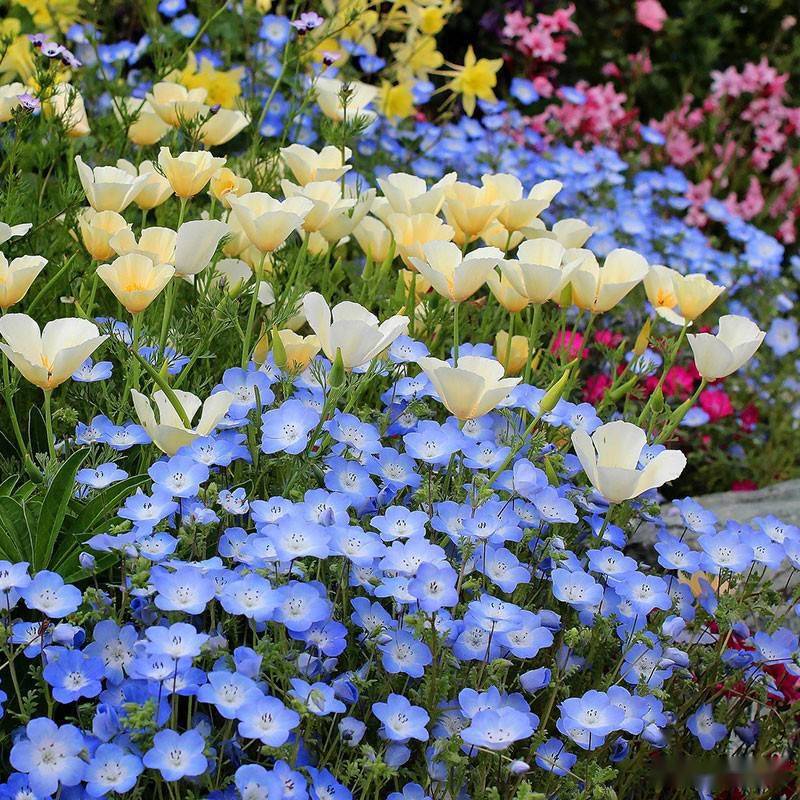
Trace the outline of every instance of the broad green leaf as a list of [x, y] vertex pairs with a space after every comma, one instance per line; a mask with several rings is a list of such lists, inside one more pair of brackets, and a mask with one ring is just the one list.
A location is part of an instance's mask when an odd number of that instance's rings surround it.
[[0, 496], [0, 548], [3, 552], [3, 559], [13, 561], [30, 561], [32, 557], [33, 543], [28, 529], [23, 507], [13, 498], [5, 496]]
[[71, 499], [75, 489], [75, 475], [89, 454], [88, 447], [73, 453], [59, 469], [48, 488], [41, 506], [36, 527], [34, 547], [34, 569], [39, 570], [48, 568]]

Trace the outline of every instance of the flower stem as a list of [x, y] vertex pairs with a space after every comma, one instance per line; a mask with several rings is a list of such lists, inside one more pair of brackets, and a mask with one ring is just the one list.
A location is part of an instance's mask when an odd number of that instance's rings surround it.
[[459, 313], [460, 303], [455, 302], [453, 308], [453, 321], [454, 319], [453, 332], [454, 346], [453, 350], [454, 358], [454, 366], [458, 366], [460, 340], [459, 319]]
[[44, 390], [44, 412], [45, 422], [48, 444], [48, 450], [49, 454], [52, 459], [56, 458], [52, 421], [51, 396], [53, 390]]
[[250, 350], [250, 345], [252, 337], [258, 300], [258, 295], [261, 282], [266, 254], [262, 254], [255, 272], [255, 282], [252, 293], [245, 336], [243, 340], [241, 363], [242, 369], [246, 369], [249, 360]]

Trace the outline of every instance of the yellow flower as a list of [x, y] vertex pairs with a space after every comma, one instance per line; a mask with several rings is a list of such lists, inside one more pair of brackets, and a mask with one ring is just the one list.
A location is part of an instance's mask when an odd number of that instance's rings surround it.
[[408, 12], [410, 20], [423, 34], [430, 35], [436, 35], [443, 29], [448, 17], [452, 12], [453, 8], [453, 4], [450, 0], [446, 0], [440, 4], [426, 4], [408, 3]]
[[220, 105], [225, 108], [234, 108], [237, 99], [241, 94], [241, 82], [244, 76], [244, 67], [238, 67], [227, 71], [216, 69], [208, 59], [201, 57], [199, 63], [193, 53], [190, 53], [186, 67], [182, 71], [174, 73], [170, 79], [175, 80], [190, 89], [202, 88], [207, 91], [206, 102], [210, 105]]
[[62, 31], [66, 31], [70, 26], [80, 18], [79, 4], [78, 0], [16, 0], [17, 4], [26, 9], [31, 16], [35, 25], [41, 29], [52, 29], [58, 26]]
[[456, 66], [451, 70], [446, 71], [445, 74], [453, 77], [447, 85], [454, 93], [462, 95], [462, 104], [467, 114], [471, 116], [474, 112], [477, 98], [491, 102], [497, 101], [493, 91], [497, 81], [497, 73], [503, 64], [502, 59], [477, 59], [471, 45], [466, 52], [464, 66]]
[[410, 116], [414, 110], [414, 104], [413, 97], [409, 82], [392, 85], [387, 81], [383, 81], [379, 95], [379, 103], [381, 111], [386, 117], [393, 118], [404, 118]]
[[406, 41], [391, 46], [394, 52], [395, 61], [398, 66], [398, 74], [404, 77], [408, 75], [418, 78], [425, 78], [430, 72], [439, 68], [444, 62], [444, 58], [437, 48], [435, 39], [430, 36], [413, 36]]
[[27, 36], [20, 35], [21, 27], [20, 21], [15, 18], [6, 18], [0, 22], [0, 37], [4, 38], [16, 37], [4, 52], [0, 62], [0, 75], [4, 80], [10, 77], [17, 76], [27, 82], [33, 77], [35, 69], [30, 42]]

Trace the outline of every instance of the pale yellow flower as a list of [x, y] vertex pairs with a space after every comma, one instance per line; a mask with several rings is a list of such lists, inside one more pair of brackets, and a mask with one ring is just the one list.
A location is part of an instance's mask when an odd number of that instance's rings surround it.
[[23, 256], [15, 258], [9, 263], [4, 254], [0, 252], [0, 308], [7, 309], [24, 298], [32, 283], [47, 263], [47, 259], [40, 256]]
[[158, 163], [176, 195], [181, 198], [189, 198], [201, 192], [214, 174], [225, 164], [226, 158], [213, 157], [208, 151], [183, 152], [177, 156], [172, 156], [168, 147], [161, 147], [159, 152]]
[[397, 252], [406, 266], [410, 269], [415, 270], [413, 258], [424, 258], [423, 246], [428, 242], [439, 241], [451, 241], [455, 233], [453, 227], [444, 223], [440, 218], [430, 213], [421, 213], [409, 215], [394, 212], [389, 214], [386, 219], [386, 224], [394, 236]]
[[113, 256], [115, 252], [110, 243], [113, 236], [123, 229], [130, 227], [125, 219], [119, 214], [113, 211], [98, 212], [89, 206], [78, 213], [77, 220], [83, 244], [94, 260], [103, 261]]
[[168, 81], [163, 81], [153, 85], [152, 89], [145, 96], [153, 111], [167, 124], [172, 127], [177, 127], [183, 122], [191, 121], [203, 113], [208, 108], [205, 104], [208, 92], [202, 87], [188, 89], [179, 83]]
[[474, 113], [477, 99], [494, 102], [496, 98], [493, 90], [497, 82], [497, 74], [503, 63], [502, 59], [477, 59], [470, 44], [466, 53], [463, 66], [452, 65], [451, 69], [443, 73], [451, 78], [447, 86], [452, 92], [461, 96], [465, 112], [470, 116]]
[[175, 273], [174, 267], [168, 264], [155, 264], [147, 256], [135, 253], [117, 257], [112, 263], [99, 265], [96, 273], [130, 314], [136, 314], [145, 310], [161, 292]]

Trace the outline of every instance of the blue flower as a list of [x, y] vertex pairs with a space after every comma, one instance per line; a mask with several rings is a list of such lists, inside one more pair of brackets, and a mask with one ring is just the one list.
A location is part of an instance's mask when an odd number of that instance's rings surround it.
[[539, 100], [539, 95], [534, 86], [532, 81], [524, 78], [516, 77], [512, 79], [509, 90], [510, 95], [525, 105], [530, 105]]
[[207, 678], [208, 682], [199, 688], [197, 695], [198, 701], [213, 704], [222, 717], [228, 719], [241, 718], [240, 713], [247, 707], [263, 696], [261, 691], [252, 679], [236, 672], [214, 671], [208, 673]]
[[102, 661], [75, 650], [54, 647], [46, 649], [47, 663], [43, 671], [43, 676], [52, 689], [53, 698], [61, 703], [72, 703], [83, 697], [96, 697], [102, 689], [101, 681], [105, 672]]
[[82, 485], [89, 486], [96, 489], [103, 488], [128, 477], [128, 473], [121, 469], [113, 462], [109, 462], [98, 465], [96, 468], [88, 468], [79, 470], [76, 475], [76, 482]]
[[202, 775], [208, 767], [208, 762], [204, 754], [205, 740], [197, 730], [190, 730], [180, 734], [172, 730], [162, 730], [154, 735], [152, 748], [145, 753], [143, 763], [147, 768], [158, 770], [165, 781], [175, 781], [185, 777]]
[[121, 518], [130, 520], [136, 523], [138, 527], [150, 530], [164, 518], [178, 511], [179, 507], [172, 499], [170, 494], [163, 491], [155, 490], [151, 496], [144, 494], [139, 488], [136, 493], [127, 497], [123, 506], [117, 513]]
[[713, 533], [715, 530], [716, 517], [710, 510], [706, 509], [694, 500], [688, 497], [681, 500], [674, 500], [672, 504], [680, 512], [683, 523], [689, 530], [699, 534]]
[[289, 399], [282, 404], [279, 408], [268, 411], [262, 416], [262, 435], [261, 448], [264, 453], [270, 454], [282, 451], [295, 455], [301, 453], [307, 446], [310, 434], [319, 423], [319, 415], [299, 400]]
[[778, 358], [782, 358], [795, 350], [800, 346], [800, 338], [798, 335], [798, 321], [790, 317], [775, 317], [772, 321], [764, 340], [766, 344], [770, 347]]
[[36, 574], [28, 585], [20, 589], [19, 593], [28, 608], [39, 611], [49, 618], [62, 618], [74, 612], [80, 606], [82, 599], [81, 592], [77, 587], [65, 584], [61, 576], [56, 573], [44, 570]]
[[531, 715], [507, 706], [503, 706], [498, 709], [489, 709], [480, 711], [473, 716], [469, 726], [460, 732], [461, 737], [466, 744], [497, 751], [505, 749], [516, 741], [529, 738], [533, 733], [535, 728], [531, 723]]
[[706, 703], [687, 719], [686, 728], [696, 737], [704, 750], [711, 750], [721, 741], [725, 738], [728, 732], [725, 725], [714, 721], [711, 703]]
[[72, 375], [72, 380], [83, 383], [91, 383], [106, 380], [112, 376], [113, 368], [112, 362], [104, 361], [93, 363], [92, 359], [88, 358], [82, 364]]
[[589, 575], [581, 571], [571, 572], [562, 568], [557, 568], [552, 571], [553, 594], [556, 598], [571, 605], [578, 607], [584, 607], [596, 605], [601, 601], [603, 593], [602, 586]]
[[386, 641], [378, 646], [382, 654], [382, 663], [387, 672], [394, 674], [402, 673], [417, 678], [421, 677], [424, 673], [424, 668], [432, 662], [432, 654], [427, 645], [419, 640], [409, 631], [401, 630], [388, 632]]
[[86, 765], [79, 755], [85, 746], [83, 735], [79, 729], [70, 724], [58, 726], [52, 720], [44, 718], [35, 718], [26, 725], [24, 737], [18, 739], [11, 749], [10, 756], [11, 765], [18, 771], [27, 775], [30, 788], [37, 796], [46, 797], [54, 794], [59, 790], [59, 786], [72, 787], [80, 783], [84, 777]]
[[426, 420], [419, 423], [415, 432], [406, 433], [403, 437], [407, 454], [417, 459], [436, 466], [443, 466], [447, 464], [452, 456], [464, 446], [464, 437], [456, 425], [448, 423], [441, 425], [433, 421]]
[[625, 718], [625, 712], [611, 701], [607, 693], [589, 689], [581, 698], [569, 698], [560, 704], [561, 715], [557, 724], [559, 731], [568, 736], [582, 748], [592, 750], [602, 745], [608, 733], [619, 729]]
[[736, 532], [721, 532], [714, 534], [705, 534], [701, 536], [697, 540], [703, 550], [702, 564], [704, 569], [717, 575], [721, 569], [728, 569], [736, 573], [742, 573], [749, 568], [753, 560], [753, 551]]
[[158, 626], [153, 626], [146, 629], [145, 633], [147, 641], [146, 646], [146, 652], [161, 656], [167, 656], [172, 659], [191, 658], [198, 656], [202, 647], [209, 639], [208, 635], [200, 633], [189, 623], [177, 622], [168, 627]]
[[273, 616], [275, 620], [285, 625], [288, 630], [295, 632], [304, 632], [315, 623], [327, 618], [330, 613], [330, 602], [322, 596], [319, 589], [312, 585], [293, 581], [275, 590], [276, 605]]
[[164, 611], [182, 611], [188, 614], [199, 614], [203, 612], [208, 604], [215, 596], [215, 587], [211, 580], [197, 569], [187, 565], [171, 570], [161, 567], [155, 567], [151, 572], [150, 580], [156, 591], [155, 606]]
[[411, 595], [416, 598], [419, 608], [426, 613], [431, 613], [441, 609], [454, 607], [458, 602], [458, 593], [456, 589], [458, 574], [454, 568], [448, 565], [440, 566], [430, 563], [422, 563], [418, 569], [415, 577], [408, 583], [408, 590]]
[[293, 29], [290, 20], [284, 16], [269, 14], [263, 17], [261, 23], [259, 30], [259, 37], [263, 39], [276, 48], [281, 48], [292, 37]]
[[188, 13], [174, 18], [170, 25], [172, 29], [185, 38], [189, 39], [195, 36], [200, 28], [202, 22], [195, 15]]
[[143, 769], [142, 761], [139, 757], [114, 744], [101, 744], [95, 751], [86, 768], [85, 779], [87, 783], [87, 793], [93, 797], [101, 797], [113, 792], [122, 794], [132, 789]]
[[563, 742], [556, 738], [550, 738], [539, 746], [536, 751], [535, 760], [536, 764], [541, 768], [558, 776], [564, 776], [571, 770], [577, 760], [577, 756], [566, 751]]
[[172, 18], [187, 8], [185, 0], [160, 0], [158, 7], [158, 11], [165, 16]]
[[430, 719], [428, 712], [421, 707], [412, 705], [408, 699], [401, 695], [390, 693], [385, 702], [377, 702], [372, 704], [372, 712], [382, 723], [381, 731], [389, 741], [403, 743], [411, 739], [417, 739], [421, 741], [427, 741], [429, 737], [426, 727]]
[[172, 497], [187, 498], [195, 496], [199, 493], [200, 487], [209, 477], [209, 468], [185, 456], [175, 455], [166, 460], [160, 460], [148, 468], [148, 474], [154, 482], [154, 492], [161, 492]]
[[330, 714], [342, 713], [346, 711], [346, 706], [336, 698], [333, 687], [321, 682], [311, 684], [301, 679], [293, 678], [291, 681], [292, 689], [289, 694], [302, 702], [314, 716], [326, 716]]

